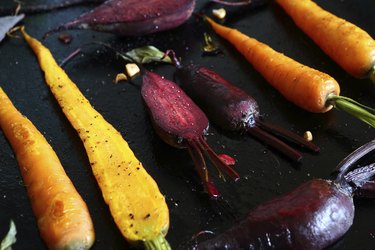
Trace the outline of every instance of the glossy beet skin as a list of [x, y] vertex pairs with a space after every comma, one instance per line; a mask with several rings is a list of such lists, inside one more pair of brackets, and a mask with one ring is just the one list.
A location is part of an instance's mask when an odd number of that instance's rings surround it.
[[47, 35], [53, 32], [69, 29], [90, 29], [98, 31], [114, 33], [118, 35], [133, 36], [143, 35], [174, 28], [185, 22], [191, 15], [195, 6], [195, 0], [161, 1], [163, 0], [149, 0], [146, 2], [142, 0], [108, 0], [97, 7], [73, 20], [66, 23], [51, 31], [47, 32]]
[[204, 250], [219, 249], [321, 249], [328, 247], [342, 237], [352, 225], [354, 217], [354, 211], [353, 194], [370, 180], [375, 173], [375, 163], [352, 170], [356, 162], [375, 149], [375, 140], [364, 145], [345, 158], [338, 166], [338, 172], [335, 180], [314, 179], [304, 183], [290, 192], [270, 200], [249, 211], [243, 220], [223, 233], [194, 247], [194, 249]]
[[193, 98], [204, 110], [208, 117], [210, 117], [217, 125], [226, 130], [235, 131], [246, 129], [246, 128], [255, 126], [256, 120], [260, 117], [258, 104], [255, 100], [240, 89], [232, 85], [217, 74], [207, 68], [191, 64], [184, 68], [178, 69], [177, 74], [178, 78], [187, 94]]
[[208, 119], [202, 111], [190, 98], [186, 96], [181, 88], [172, 82], [152, 72], [146, 72], [142, 77], [142, 83], [141, 94], [150, 114], [153, 125], [157, 133], [165, 142], [174, 147], [181, 148], [188, 148], [187, 141], [194, 140], [197, 136], [201, 136], [205, 134], [209, 126]]
[[339, 238], [349, 229], [353, 222], [354, 214], [354, 207], [352, 197], [350, 192], [332, 182], [320, 179], [316, 179], [305, 183], [295, 189], [291, 192], [262, 204], [247, 214], [244, 220], [218, 237], [201, 244], [197, 249], [226, 249], [225, 245], [230, 249], [322, 249], [332, 244]]
[[212, 70], [202, 66], [190, 64], [185, 67], [181, 67], [177, 61], [177, 78], [182, 87], [186, 92], [204, 111], [212, 122], [221, 128], [226, 130], [240, 132], [247, 132], [262, 141], [276, 148], [285, 155], [293, 160], [298, 161], [302, 160], [302, 155], [296, 150], [292, 148], [276, 137], [274, 135], [300, 145], [315, 152], [319, 151], [318, 147], [312, 143], [308, 142], [298, 135], [277, 126], [264, 122], [261, 118], [258, 105], [255, 99], [239, 88], [233, 85]]
[[195, 166], [204, 186], [205, 190], [211, 197], [215, 198], [220, 195], [219, 191], [211, 180], [209, 176], [204, 156], [208, 158], [218, 170], [226, 174], [235, 180], [239, 179], [238, 175], [228, 164], [225, 160], [228, 156], [221, 158], [214, 152], [206, 142], [204, 138], [209, 125], [208, 119], [202, 111], [184, 92], [178, 85], [170, 81], [159, 75], [143, 69], [142, 74], [141, 94], [150, 115], [152, 123], [156, 131], [160, 138], [170, 145], [179, 148], [187, 148], [194, 162]]

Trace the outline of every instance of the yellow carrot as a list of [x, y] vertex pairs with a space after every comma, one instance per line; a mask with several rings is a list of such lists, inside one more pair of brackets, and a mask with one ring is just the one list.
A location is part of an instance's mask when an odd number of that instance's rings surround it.
[[308, 111], [319, 113], [327, 112], [334, 106], [347, 112], [374, 127], [375, 127], [375, 110], [346, 97], [340, 96], [340, 87], [336, 80], [327, 74], [302, 64], [273, 49], [269, 46], [234, 29], [219, 24], [207, 17], [205, 17], [216, 33], [236, 47], [237, 49], [269, 83], [281, 93], [284, 97], [298, 106]]
[[33, 211], [35, 215], [41, 236], [49, 249], [88, 249], [93, 245], [95, 236], [92, 221], [89, 212], [85, 203], [66, 174], [55, 152], [43, 136], [32, 123], [17, 110], [1, 87], [0, 88], [0, 126], [11, 145], [15, 153], [21, 174], [29, 196]]
[[346, 71], [354, 77], [362, 78], [370, 75], [375, 82], [375, 41], [367, 32], [355, 25], [323, 9], [311, 0], [275, 0], [292, 18], [298, 27], [302, 29], [319, 47]]
[[28, 35], [22, 28], [21, 30], [27, 42], [37, 57], [41, 68], [45, 75], [46, 82], [62, 109], [67, 118], [78, 133], [85, 147], [95, 177], [101, 190], [105, 202], [109, 205], [110, 211], [120, 231], [129, 242], [143, 241], [149, 247], [156, 249], [169, 249], [169, 244], [164, 238], [169, 226], [169, 212], [164, 197], [160, 192], [156, 183], [143, 167], [119, 132], [98, 113], [80, 91], [76, 85], [56, 62], [49, 50], [38, 41]]

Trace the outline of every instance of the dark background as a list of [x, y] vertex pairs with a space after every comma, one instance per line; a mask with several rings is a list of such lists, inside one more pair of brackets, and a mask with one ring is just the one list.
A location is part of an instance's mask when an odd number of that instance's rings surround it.
[[[318, 156], [304, 151], [303, 164], [295, 165], [275, 151], [246, 135], [233, 135], [217, 129], [212, 125], [207, 140], [217, 152], [232, 155], [237, 161], [236, 167], [242, 178], [238, 183], [215, 180], [223, 194], [224, 200], [210, 201], [202, 191], [199, 179], [187, 151], [171, 148], [156, 137], [144, 108], [138, 89], [124, 82], [117, 84], [112, 83], [115, 75], [123, 70], [125, 64], [108, 50], [93, 46], [83, 49], [84, 53], [66, 65], [65, 70], [99, 112], [122, 133], [137, 156], [157, 182], [169, 205], [171, 225], [167, 238], [173, 248], [185, 248], [193, 236], [201, 230], [210, 230], [218, 234], [235, 222], [232, 215], [239, 218], [247, 211], [262, 202], [293, 188], [302, 182], [314, 178], [328, 178], [337, 163], [352, 151], [375, 137], [375, 129], [338, 110], [333, 110], [325, 114], [312, 114], [300, 109], [287, 101], [266, 83], [263, 79], [230, 45], [212, 34], [209, 28], [196, 17], [192, 17], [185, 24], [174, 30], [153, 35], [136, 38], [129, 38], [89, 31], [69, 31], [73, 39], [70, 45], [62, 44], [54, 34], [43, 41], [59, 62], [80, 45], [92, 41], [107, 42], [124, 51], [147, 44], [153, 44], [162, 50], [174, 49], [184, 62], [193, 61], [212, 68], [224, 77], [254, 96], [265, 119], [301, 134], [308, 130], [312, 131], [315, 143], [321, 147], [321, 152]], [[104, 202], [90, 168], [83, 145], [63, 114], [45, 83], [35, 57], [22, 39], [6, 38], [0, 45], [0, 84], [19, 110], [30, 119], [45, 136], [55, 150], [73, 183], [87, 203], [92, 216], [96, 232], [96, 241], [93, 249], [123, 249], [129, 246], [117, 229]], [[327, 57], [316, 45], [295, 26], [291, 20], [275, 2], [271, 1], [255, 8], [226, 8], [229, 13], [225, 24], [236, 28], [270, 45], [274, 48], [301, 62], [330, 74], [341, 84], [341, 94], [375, 108], [375, 86], [368, 80], [360, 80], [352, 78]], [[17, 242], [13, 249], [44, 249], [17, 165], [13, 151], [0, 130], [0, 214], [14, 219], [17, 227]], [[356, 211], [354, 224], [349, 231], [332, 249], [375, 249], [375, 202], [371, 200], [355, 200]], [[321, 6], [365, 29], [375, 38], [375, 2], [371, 0], [316, 0]], [[94, 5], [74, 7], [42, 14], [29, 15], [23, 22], [29, 34], [39, 39], [48, 30], [90, 9]], [[203, 35], [205, 31], [211, 33], [223, 50], [223, 54], [216, 56], [202, 56]], [[147, 67], [169, 78], [173, 77], [174, 68], [168, 65], [151, 65]], [[196, 9], [208, 13], [217, 5], [198, 0]], [[12, 0], [2, 0], [0, 6], [13, 6]], [[26, 3], [44, 3], [53, 1], [34, 0]], [[212, 175], [216, 175], [216, 170], [211, 168]]]

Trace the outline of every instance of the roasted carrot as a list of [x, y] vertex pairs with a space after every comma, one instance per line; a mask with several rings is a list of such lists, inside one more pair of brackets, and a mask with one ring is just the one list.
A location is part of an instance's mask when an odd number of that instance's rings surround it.
[[374, 127], [375, 127], [375, 110], [365, 106], [347, 97], [340, 96], [340, 87], [336, 80], [327, 74], [302, 64], [283, 54], [274, 50], [269, 46], [253, 38], [246, 35], [235, 29], [224, 26], [217, 23], [208, 17], [205, 18], [217, 34], [234, 45], [237, 49], [270, 84], [275, 88], [288, 100], [300, 107], [308, 111], [318, 113], [324, 113], [335, 107], [343, 110]]
[[355, 25], [323, 9], [311, 0], [275, 0], [287, 13], [294, 21], [296, 25], [304, 31], [321, 49], [345, 70], [354, 77], [362, 78], [369, 76], [375, 83], [375, 41], [367, 32]]
[[105, 201], [108, 205], [115, 222], [123, 235], [130, 243], [141, 241], [148, 247], [154, 249], [170, 249], [169, 244], [164, 238], [169, 226], [169, 211], [164, 197], [160, 192], [157, 184], [143, 167], [119, 132], [98, 113], [80, 91], [78, 87], [58, 65], [49, 50], [37, 40], [31, 37], [22, 29], [23, 35], [37, 57], [41, 68], [45, 75], [46, 82], [72, 126], [76, 129], [84, 145], [95, 177], [102, 192]]
[[86, 204], [83, 200], [66, 174], [56, 154], [48, 142], [32, 123], [17, 110], [1, 87], [0, 88], [0, 126], [11, 145], [15, 153], [19, 166], [20, 171], [25, 185], [38, 226], [41, 236], [49, 249], [89, 249], [93, 244], [95, 239], [93, 224]]

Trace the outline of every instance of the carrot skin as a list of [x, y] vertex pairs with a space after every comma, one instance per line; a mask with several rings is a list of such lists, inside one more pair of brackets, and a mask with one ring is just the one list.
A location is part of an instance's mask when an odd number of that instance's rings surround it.
[[297, 26], [301, 29], [330, 57], [346, 71], [353, 76], [359, 78], [367, 77], [375, 64], [375, 41], [367, 32], [355, 25], [323, 9], [311, 0], [275, 0], [286, 12], [293, 20]]
[[340, 87], [336, 80], [324, 73], [304, 65], [272, 49], [271, 47], [248, 36], [235, 29], [221, 25], [206, 16], [206, 19], [218, 35], [227, 40], [237, 48], [237, 49], [270, 84], [275, 88], [287, 99], [298, 106], [308, 111], [318, 113], [323, 113], [329, 111], [333, 107], [327, 103], [328, 95], [333, 94], [338, 96], [340, 92]]
[[55, 152], [35, 126], [15, 108], [0, 86], [0, 126], [11, 145], [15, 153], [21, 174], [28, 193], [34, 214], [37, 220], [38, 226], [41, 236], [49, 249], [88, 249], [94, 244], [94, 230], [92, 221], [87, 206], [74, 187], [68, 176], [66, 174]]

